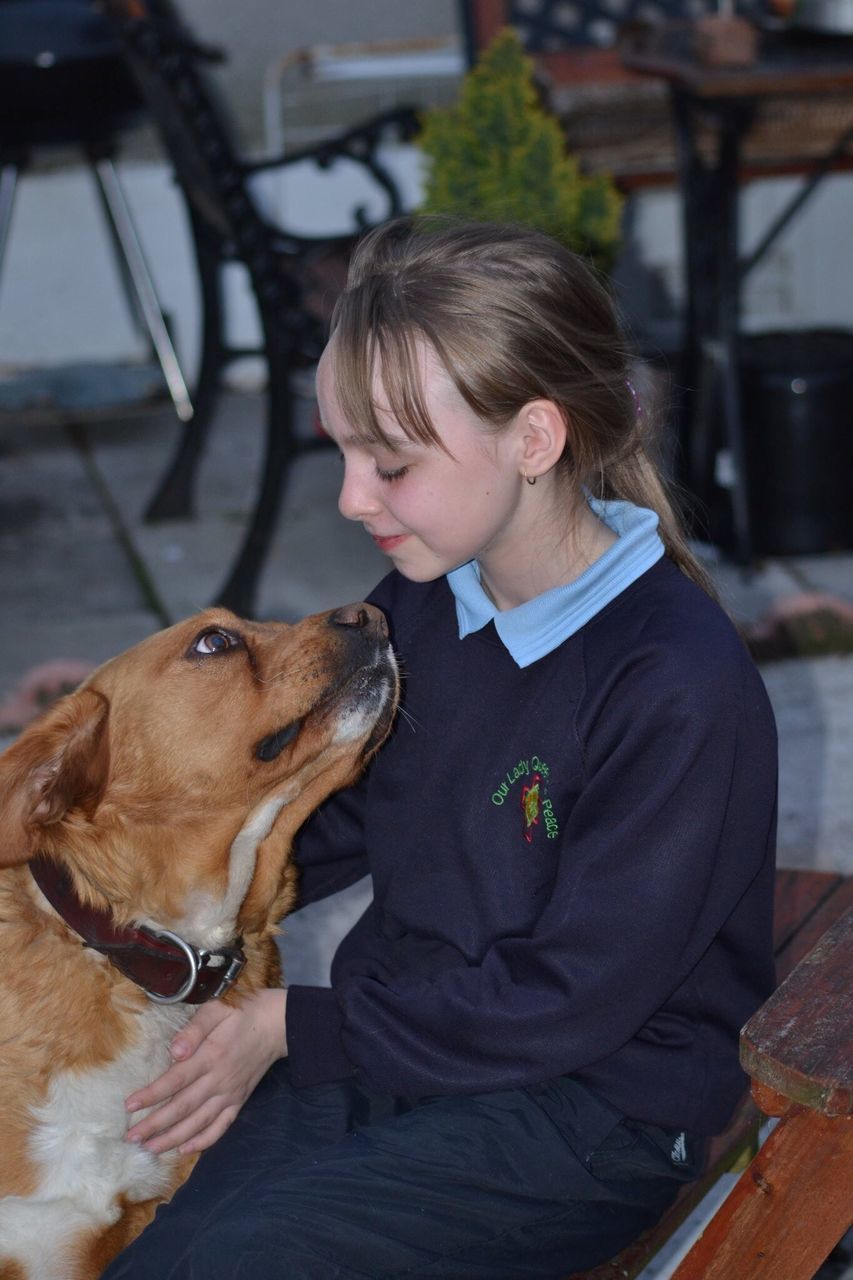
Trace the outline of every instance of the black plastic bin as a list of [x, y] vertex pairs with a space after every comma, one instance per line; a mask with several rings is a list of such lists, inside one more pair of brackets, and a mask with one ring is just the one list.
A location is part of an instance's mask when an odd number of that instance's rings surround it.
[[760, 554], [801, 555], [853, 548], [853, 333], [841, 330], [808, 330], [765, 333], [742, 338], [740, 359], [742, 407], [746, 447], [747, 488], [754, 548]]

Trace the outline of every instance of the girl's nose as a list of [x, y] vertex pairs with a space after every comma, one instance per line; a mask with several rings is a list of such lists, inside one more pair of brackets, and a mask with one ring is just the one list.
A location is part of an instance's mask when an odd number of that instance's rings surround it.
[[360, 468], [347, 466], [338, 501], [339, 510], [345, 518], [356, 521], [363, 521], [376, 513], [381, 507], [368, 477]]

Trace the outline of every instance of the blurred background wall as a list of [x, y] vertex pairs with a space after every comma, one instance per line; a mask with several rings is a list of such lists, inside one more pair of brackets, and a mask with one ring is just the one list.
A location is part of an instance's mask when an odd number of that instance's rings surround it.
[[180, 6], [191, 25], [213, 44], [220, 44], [229, 51], [229, 65], [221, 72], [222, 83], [237, 114], [242, 133], [257, 144], [261, 140], [263, 125], [259, 88], [273, 54], [283, 54], [321, 43], [342, 43], [392, 39], [416, 39], [454, 34], [459, 29], [457, 0], [304, 0], [189, 0], [180, 0]]
[[[334, 85], [300, 85], [292, 71], [281, 72], [296, 51], [321, 44], [397, 40], [457, 40], [457, 63], [461, 58], [460, 12], [456, 0], [404, 3], [392, 0], [178, 0], [197, 37], [226, 51], [227, 61], [213, 71], [247, 149], [265, 151], [283, 142], [292, 149], [366, 116], [385, 103], [365, 82], [344, 94]], [[129, 321], [90, 177], [69, 152], [44, 161], [21, 182], [0, 291], [0, 378], [25, 366], [80, 361], [134, 359], [140, 342]], [[748, 331], [828, 326], [853, 327], [853, 290], [850, 286], [849, 229], [853, 174], [829, 176], [806, 208], [749, 277], [745, 291], [743, 328]], [[143, 127], [127, 147], [121, 171], [145, 249], [186, 366], [192, 372], [198, 327], [183, 212], [155, 137]], [[678, 343], [683, 280], [679, 211], [673, 188], [652, 188], [632, 198], [626, 210], [624, 255], [617, 274], [625, 312], [642, 327], [649, 345], [672, 351]], [[336, 179], [319, 180], [306, 169], [267, 179], [264, 193], [269, 211], [296, 229], [346, 230], [358, 194]], [[747, 251], [800, 180], [778, 178], [750, 184], [742, 199], [742, 240]], [[252, 302], [236, 268], [227, 292], [235, 340], [250, 339], [255, 322]], [[421, 163], [415, 148], [402, 148], [389, 158], [413, 206], [419, 199]], [[415, 101], [447, 100], [457, 82], [451, 74], [412, 87]], [[253, 372], [249, 366], [236, 371], [235, 380], [252, 386]]]

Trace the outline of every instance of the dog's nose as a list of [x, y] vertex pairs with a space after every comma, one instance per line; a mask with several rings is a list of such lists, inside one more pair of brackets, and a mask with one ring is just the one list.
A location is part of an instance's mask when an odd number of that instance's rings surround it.
[[370, 636], [388, 638], [388, 627], [384, 614], [376, 607], [363, 603], [356, 603], [336, 609], [330, 616], [329, 621], [330, 625], [357, 630], [365, 630]]

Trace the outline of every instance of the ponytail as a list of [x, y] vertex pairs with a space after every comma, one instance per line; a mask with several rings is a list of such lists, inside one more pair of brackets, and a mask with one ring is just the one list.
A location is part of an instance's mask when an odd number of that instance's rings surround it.
[[683, 526], [659, 467], [650, 455], [641, 439], [637, 438], [629, 455], [622, 454], [611, 462], [601, 474], [600, 493], [593, 492], [594, 497], [625, 500], [638, 506], [652, 509], [659, 517], [659, 533], [668, 557], [692, 580], [714, 599], [717, 594], [712, 580], [690, 548]]

